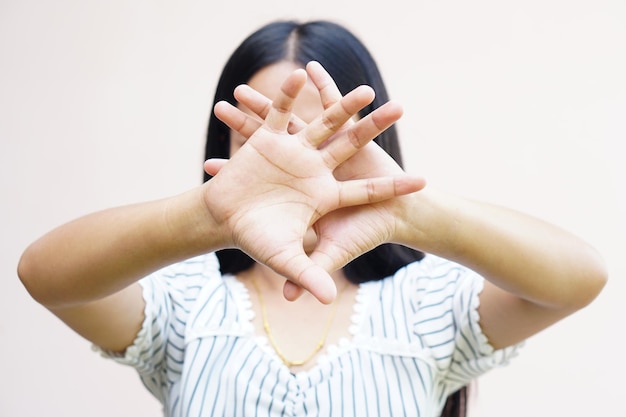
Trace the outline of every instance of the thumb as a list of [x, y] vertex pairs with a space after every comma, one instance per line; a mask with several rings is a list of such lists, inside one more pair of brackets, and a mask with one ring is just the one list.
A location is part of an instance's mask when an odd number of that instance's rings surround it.
[[301, 240], [300, 242], [291, 244], [283, 245], [279, 248], [274, 248], [273, 253], [265, 253], [258, 261], [266, 265], [288, 280], [283, 291], [285, 298], [292, 301], [298, 298], [303, 288], [308, 291], [323, 304], [330, 304], [335, 299], [337, 291], [335, 283], [328, 271], [321, 266], [317, 264], [304, 252]]
[[204, 162], [204, 169], [207, 174], [213, 176], [215, 176], [219, 171], [228, 161], [228, 159], [215, 158], [211, 158]]
[[346, 250], [342, 244], [331, 239], [327, 239], [322, 236], [320, 236], [315, 250], [309, 254], [310, 259], [321, 269], [325, 271], [335, 271], [342, 268], [351, 261], [360, 255], [361, 252], [353, 254]]
[[303, 252], [300, 254], [291, 258], [288, 263], [281, 263], [290, 267], [286, 268], [274, 268], [274, 270], [287, 278], [283, 292], [285, 298], [292, 301], [298, 298], [304, 288], [308, 291], [323, 304], [329, 304], [333, 302], [337, 294], [337, 290], [334, 281], [326, 269], [316, 263]]
[[[324, 304], [329, 304], [333, 302], [337, 294], [337, 290], [334, 281], [326, 269], [315, 263], [307, 256], [303, 253], [303, 260], [307, 265], [301, 271], [297, 282], [291, 282], [307, 290], [321, 302]], [[285, 294], [288, 298], [290, 296], [289, 291]], [[297, 290], [294, 295], [297, 297]], [[287, 292], [289, 290], [289, 286], [287, 286]]]
[[284, 284], [283, 290], [283, 294], [285, 298], [289, 301], [294, 301], [298, 299], [302, 294], [304, 290], [302, 287], [287, 279]]

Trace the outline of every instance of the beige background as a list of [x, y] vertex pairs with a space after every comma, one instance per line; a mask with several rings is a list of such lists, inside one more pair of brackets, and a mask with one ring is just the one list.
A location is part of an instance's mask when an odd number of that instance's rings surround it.
[[606, 257], [612, 278], [594, 305], [528, 341], [522, 356], [509, 366], [479, 379], [470, 416], [493, 417], [626, 415], [623, 405], [624, 345], [626, 243], [623, 141], [626, 135], [626, 4], [622, 0], [430, 1], [341, 2], [334, 0], [296, 1], [154, 1], [0, 0], [0, 268], [0, 417], [157, 416], [160, 408], [144, 389], [133, 371], [98, 357], [85, 342], [29, 298], [14, 273], [18, 257], [27, 244], [51, 228], [74, 217], [109, 206], [155, 198], [189, 189], [200, 182], [203, 140], [215, 82], [227, 56], [249, 31], [271, 19], [283, 17], [328, 17], [347, 24], [366, 42], [380, 63], [392, 96], [405, 104], [406, 116], [399, 122], [409, 170], [450, 191], [519, 208], [570, 229], [596, 245]]

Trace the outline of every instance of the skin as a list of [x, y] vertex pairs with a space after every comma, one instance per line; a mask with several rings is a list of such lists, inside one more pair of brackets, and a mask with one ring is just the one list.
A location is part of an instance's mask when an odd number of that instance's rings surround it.
[[[335, 287], [341, 290], [341, 297], [332, 303], [338, 306], [321, 303], [309, 291], [301, 291], [302, 287], [297, 285], [289, 286], [290, 281], [260, 263], [256, 263], [248, 270], [240, 273], [236, 276], [247, 288], [255, 315], [252, 321], [258, 335], [264, 335], [260, 301], [252, 281], [254, 279], [263, 296], [272, 333], [279, 344], [280, 349], [289, 359], [298, 360], [307, 357], [324, 335], [328, 318], [332, 318], [332, 325], [326, 337], [326, 344], [337, 344], [341, 338], [349, 337], [348, 329], [351, 323], [356, 293], [358, 287], [348, 281], [340, 268], [331, 274]], [[249, 80], [247, 86], [254, 91], [270, 97], [275, 96], [285, 78], [299, 67], [287, 61], [262, 69]], [[324, 109], [318, 89], [309, 79], [294, 102], [293, 113], [299, 116], [298, 130], [316, 118]], [[304, 237], [303, 246], [307, 253], [312, 252], [317, 243], [317, 237], [313, 227], [309, 227]], [[234, 155], [248, 138], [233, 129], [231, 133], [231, 142], [230, 155]], [[293, 372], [309, 370], [317, 362], [313, 360], [301, 366], [293, 366], [289, 369]], [[255, 117], [256, 113], [242, 105], [237, 108], [250, 117]], [[208, 161], [207, 165], [209, 169], [216, 161]], [[290, 302], [296, 298], [296, 294], [288, 295], [297, 291], [297, 302]], [[223, 116], [228, 118], [228, 105]], [[286, 295], [282, 290], [286, 284]], [[217, 114], [222, 116], [221, 107]], [[219, 168], [219, 163], [216, 167], [215, 175]], [[334, 307], [338, 308], [333, 316]]]
[[[374, 204], [337, 210], [322, 218], [314, 226], [319, 242], [310, 257], [330, 271], [343, 265], [340, 260], [349, 259], [382, 242], [395, 242], [459, 262], [482, 274], [488, 280], [480, 296], [480, 324], [490, 343], [496, 349], [506, 347], [526, 339], [589, 304], [606, 284], [607, 274], [604, 263], [596, 250], [577, 237], [543, 221], [516, 211], [443, 193], [429, 186], [418, 192]], [[334, 171], [338, 179], [359, 178], [366, 174], [383, 175], [399, 172], [400, 168], [371, 142], [347, 164]], [[342, 97], [330, 76], [314, 62], [307, 67], [321, 95], [324, 108], [332, 105]], [[237, 92], [237, 99], [261, 118], [265, 115], [271, 100], [246, 88]], [[292, 283], [287, 283], [284, 292], [292, 300], [303, 292]], [[255, 126], [249, 117], [247, 129], [235, 129], [245, 138]], [[304, 125], [301, 121], [293, 120], [294, 130]], [[231, 118], [245, 117], [233, 111]], [[225, 115], [224, 121], [233, 126]], [[243, 125], [240, 119], [235, 125]]]
[[[291, 73], [299, 68], [295, 64], [289, 62], [285, 62], [263, 68], [253, 76], [252, 76], [247, 85], [255, 91], [267, 97], [274, 96], [276, 91], [280, 91], [280, 87], [282, 83]], [[302, 126], [312, 121], [320, 114], [324, 111], [319, 92], [311, 80], [308, 80], [293, 103], [292, 113], [299, 115]], [[230, 152], [231, 156], [235, 154], [248, 139], [234, 130], [231, 131]], [[306, 252], [310, 252], [313, 248], [317, 240], [313, 228], [308, 228], [304, 238], [304, 247]], [[251, 110], [242, 105], [237, 108], [251, 117], [257, 115]], [[217, 109], [217, 115], [222, 114]]]
[[[327, 316], [328, 306], [346, 281], [339, 268], [355, 257], [383, 242], [395, 242], [457, 261], [481, 273], [488, 280], [480, 297], [480, 323], [493, 348], [501, 348], [521, 341], [589, 304], [599, 294], [607, 279], [605, 266], [597, 252], [584, 241], [550, 224], [515, 211], [440, 192], [420, 178], [407, 176], [389, 156], [370, 140], [401, 117], [402, 108], [392, 101], [358, 122], [354, 114], [372, 99], [372, 90], [364, 86], [342, 97], [329, 75], [317, 63], [307, 65], [308, 83], [305, 71], [286, 64], [268, 67], [250, 80], [250, 86], [236, 89], [240, 109], [223, 102], [215, 106], [216, 115], [239, 135], [230, 161], [209, 160], [204, 169], [216, 176], [203, 185], [182, 194], [157, 201], [110, 209], [80, 218], [46, 234], [25, 250], [18, 267], [19, 276], [31, 295], [86, 338], [107, 349], [121, 352], [132, 343], [142, 322], [144, 306], [137, 280], [162, 266], [222, 247], [240, 247], [260, 262], [240, 277], [244, 283], [251, 273], [257, 277], [270, 309], [269, 316], [286, 353], [296, 359], [309, 352], [313, 343], [308, 339], [299, 344], [288, 336], [313, 317]], [[347, 325], [354, 293], [354, 285], [343, 297], [330, 339], [341, 337]], [[322, 327], [313, 328], [309, 332], [319, 336]], [[292, 109], [303, 118], [292, 117]]]
[[[335, 296], [336, 288], [330, 274], [306, 255], [302, 242], [308, 228], [328, 212], [355, 204], [368, 204], [419, 190], [424, 186], [423, 180], [405, 175], [378, 178], [370, 176], [352, 181], [337, 181], [332, 173], [339, 164], [346, 163], [370, 140], [398, 119], [400, 113], [392, 108], [377, 110], [373, 117], [353, 124], [348, 128], [341, 127], [373, 98], [373, 92], [367, 87], [356, 89], [295, 133], [287, 132], [294, 100], [307, 81], [306, 71], [300, 69], [293, 72], [283, 81], [263, 123], [212, 180], [182, 194], [158, 200], [108, 209], [79, 218], [51, 231], [30, 245], [23, 253], [18, 266], [18, 275], [31, 295], [82, 336], [105, 349], [122, 352], [132, 343], [143, 321], [144, 303], [137, 280], [166, 265], [225, 247], [239, 247], [278, 273], [310, 291], [322, 303], [331, 303]], [[323, 148], [318, 146], [331, 138], [335, 146]], [[219, 104], [214, 111], [221, 113], [225, 105]]]

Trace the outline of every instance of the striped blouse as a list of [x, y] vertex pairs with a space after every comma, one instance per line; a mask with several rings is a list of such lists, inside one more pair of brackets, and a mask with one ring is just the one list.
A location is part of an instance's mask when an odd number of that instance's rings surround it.
[[163, 269], [141, 280], [146, 306], [144, 323], [133, 345], [122, 356], [100, 351], [104, 355], [136, 368], [144, 384], [162, 402], [165, 416], [199, 417], [204, 416], [252, 417], [289, 416], [409, 416], [438, 417], [448, 395], [494, 367], [506, 364], [517, 352], [518, 346], [496, 351], [489, 345], [478, 324], [478, 297], [483, 285], [483, 278], [465, 267], [431, 255], [396, 272], [393, 277], [359, 285], [349, 338], [329, 347], [313, 368], [294, 374], [280, 361], [263, 336], [257, 336], [251, 322], [253, 314], [245, 286], [232, 276], [221, 276], [216, 255], [207, 254]]

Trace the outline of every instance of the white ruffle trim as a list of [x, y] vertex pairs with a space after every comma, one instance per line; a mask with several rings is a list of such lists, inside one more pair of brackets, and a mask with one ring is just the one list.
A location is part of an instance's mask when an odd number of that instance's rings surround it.
[[[152, 344], [152, 322], [155, 315], [152, 306], [147, 302], [144, 311], [144, 319], [142, 325], [133, 342], [124, 352], [116, 352], [104, 349], [95, 344], [91, 345], [92, 350], [98, 353], [103, 357], [108, 359], [112, 359], [119, 363], [126, 365], [130, 365], [134, 367], [141, 373], [154, 371], [141, 356], [142, 351], [147, 355], [151, 352]], [[143, 298], [147, 300], [150, 295], [146, 293], [152, 290], [140, 281]]]
[[495, 350], [489, 342], [487, 337], [480, 327], [480, 315], [478, 310], [480, 306], [480, 299], [479, 294], [483, 291], [484, 285], [484, 279], [482, 279], [479, 284], [476, 284], [476, 296], [472, 297], [471, 302], [470, 315], [468, 319], [472, 326], [476, 326], [480, 331], [475, 336], [478, 338], [481, 356], [478, 360], [481, 364], [487, 365], [491, 367], [505, 366], [509, 364], [510, 360], [519, 354], [519, 349], [525, 345], [524, 341], [514, 345], [501, 349]]
[[240, 317], [240, 325], [243, 331], [251, 334], [255, 331], [252, 322], [256, 315], [252, 308], [252, 304], [249, 293], [246, 286], [240, 281], [233, 276], [229, 275], [222, 278], [225, 280], [238, 308]]

